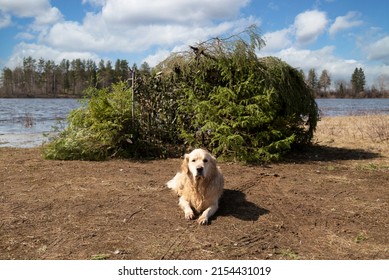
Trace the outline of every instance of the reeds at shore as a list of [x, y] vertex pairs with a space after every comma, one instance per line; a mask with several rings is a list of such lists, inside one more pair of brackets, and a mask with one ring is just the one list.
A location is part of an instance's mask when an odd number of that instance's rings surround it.
[[358, 149], [368, 149], [389, 156], [389, 115], [375, 115], [365, 114], [367, 115], [349, 116], [323, 117], [318, 123], [315, 135], [314, 141], [320, 145], [337, 146], [335, 147]]

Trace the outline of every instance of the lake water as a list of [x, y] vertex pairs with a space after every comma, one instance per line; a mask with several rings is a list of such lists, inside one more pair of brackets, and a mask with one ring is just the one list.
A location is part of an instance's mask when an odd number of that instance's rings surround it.
[[0, 147], [32, 147], [41, 145], [45, 141], [49, 139], [42, 134], [52, 132], [52, 127], [58, 125], [60, 120], [64, 123], [69, 112], [73, 109], [80, 107], [81, 105], [78, 100], [74, 99], [26, 99], [22, 98], [14, 99], [0, 99]]
[[316, 101], [321, 112], [321, 116], [336, 116], [353, 115], [376, 114], [389, 114], [389, 98], [383, 99], [317, 99]]
[[[42, 134], [52, 132], [52, 127], [58, 124], [58, 121], [64, 121], [71, 110], [81, 106], [78, 100], [72, 99], [0, 99], [0, 147], [32, 147], [39, 146], [48, 139]], [[389, 99], [318, 99], [317, 102], [322, 116], [333, 116], [367, 114], [389, 114]]]

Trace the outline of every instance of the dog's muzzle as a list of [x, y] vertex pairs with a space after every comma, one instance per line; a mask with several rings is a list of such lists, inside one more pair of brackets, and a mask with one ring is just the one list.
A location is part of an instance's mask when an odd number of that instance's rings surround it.
[[196, 177], [202, 177], [203, 175], [204, 168], [202, 167], [197, 167], [196, 170]]

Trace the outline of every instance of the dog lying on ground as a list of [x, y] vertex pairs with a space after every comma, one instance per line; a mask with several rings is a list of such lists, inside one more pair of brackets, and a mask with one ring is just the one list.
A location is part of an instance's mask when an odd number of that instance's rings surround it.
[[208, 151], [201, 149], [195, 149], [190, 153], [185, 155], [184, 159], [181, 166], [181, 171], [176, 174], [174, 178], [167, 182], [167, 186], [175, 191], [179, 197], [179, 205], [185, 213], [185, 218], [190, 220], [195, 218], [195, 213], [199, 215], [198, 223], [204, 225], [208, 223], [210, 217], [217, 211], [220, 198], [223, 192], [224, 184], [224, 178], [219, 167], [216, 164], [216, 160]]

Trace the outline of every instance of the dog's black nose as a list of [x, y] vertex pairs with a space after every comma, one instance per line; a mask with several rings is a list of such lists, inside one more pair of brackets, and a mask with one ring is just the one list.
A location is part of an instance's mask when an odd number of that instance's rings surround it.
[[202, 174], [204, 168], [202, 167], [197, 167], [196, 169], [198, 174]]

